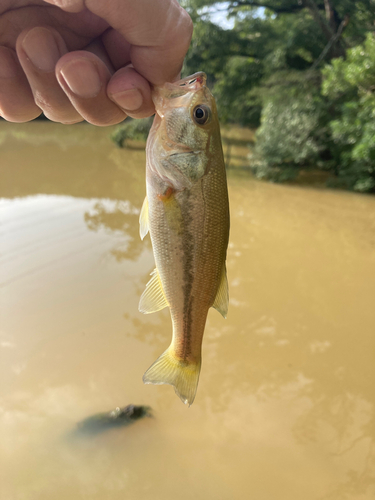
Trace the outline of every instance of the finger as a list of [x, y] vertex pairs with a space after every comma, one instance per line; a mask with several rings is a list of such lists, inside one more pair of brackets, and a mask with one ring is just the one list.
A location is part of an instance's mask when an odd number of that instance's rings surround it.
[[[121, 69], [115, 73], [114, 69], [102, 42], [100, 40], [96, 40], [85, 47], [84, 51], [88, 51], [98, 56], [105, 64], [112, 75], [107, 86], [107, 96], [124, 111], [126, 115], [136, 118], [142, 118], [154, 114], [154, 106], [151, 97], [151, 90], [148, 82], [132, 68], [128, 67]], [[118, 50], [119, 54], [117, 61], [118, 63], [120, 56], [122, 64], [125, 64], [126, 58], [126, 49], [130, 46], [120, 35], [116, 36], [114, 30], [107, 30], [107, 32], [112, 32], [112, 43], [121, 44], [123, 50]]]
[[134, 118], [142, 118], [150, 116], [155, 112], [154, 106], [151, 97], [151, 91], [149, 83], [131, 67], [127, 67], [119, 70], [113, 75], [107, 86], [107, 94], [111, 100], [115, 102], [126, 114]]
[[96, 39], [81, 50], [90, 52], [96, 55], [107, 67], [112, 76], [115, 71], [115, 70], [103, 44], [101, 40], [102, 39]]
[[35, 103], [27, 80], [17, 59], [15, 52], [5, 47], [0, 47], [0, 115], [5, 119], [12, 122], [24, 122], [32, 120], [41, 114], [41, 109]]
[[107, 96], [106, 88], [111, 76], [110, 71], [99, 57], [87, 51], [77, 51], [64, 55], [58, 62], [56, 68], [56, 76], [60, 85], [79, 114], [87, 121], [95, 125], [104, 126], [115, 124], [121, 122], [126, 118], [126, 114]]
[[44, 0], [44, 2], [54, 5], [68, 12], [76, 13], [81, 11], [83, 10], [85, 6], [84, 4], [84, 0]]
[[[100, 0], [86, 0], [85, 5], [92, 12], [108, 22], [110, 26], [116, 30], [131, 44], [130, 55], [132, 63], [137, 72], [153, 84], [161, 84], [167, 81], [173, 81], [180, 72], [184, 58], [190, 43], [193, 27], [190, 17], [186, 11], [178, 4], [177, 0], [113, 0], [107, 3]], [[112, 60], [112, 51], [106, 46], [107, 50]]]
[[105, 48], [106, 52], [110, 57], [113, 67], [117, 70], [130, 64], [131, 62], [130, 54], [131, 44], [125, 40], [125, 38], [117, 31], [113, 29], [109, 28], [102, 34], [101, 39], [102, 43]]
[[59, 33], [52, 28], [36, 27], [29, 30], [25, 30], [18, 36], [16, 47], [18, 57], [27, 78], [33, 94], [35, 103], [42, 109], [46, 117], [52, 121], [64, 123], [76, 123], [83, 120], [71, 103], [69, 99], [61, 88], [55, 76], [55, 67], [57, 62], [63, 55], [67, 53], [67, 48], [64, 41]]
[[[69, 12], [79, 12], [86, 8], [94, 14], [107, 21], [110, 26], [120, 33], [125, 40], [132, 45], [130, 52], [131, 60], [134, 67], [138, 72], [153, 84], [159, 84], [176, 79], [180, 72], [184, 58], [189, 46], [193, 29], [191, 18], [176, 0], [113, 0], [109, 2], [101, 0], [44, 0]], [[117, 50], [110, 43], [107, 47], [105, 37], [103, 41], [112, 62], [119, 59]], [[118, 68], [117, 64], [113, 65]]]

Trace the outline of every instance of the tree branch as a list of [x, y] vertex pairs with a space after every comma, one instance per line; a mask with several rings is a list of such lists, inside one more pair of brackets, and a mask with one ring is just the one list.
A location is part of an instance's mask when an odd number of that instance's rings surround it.
[[304, 7], [308, 8], [308, 9], [311, 13], [314, 19], [320, 27], [323, 33], [327, 40], [328, 42], [334, 35], [334, 33], [330, 27], [322, 17], [320, 13], [319, 9], [314, 0], [302, 0], [302, 3]]
[[332, 0], [324, 0], [325, 3], [326, 19], [329, 24], [331, 28], [336, 33], [342, 21], [337, 11], [334, 7], [332, 3]]
[[[307, 8], [308, 8], [317, 24], [320, 26], [321, 30], [325, 37], [329, 44], [333, 38], [334, 39], [336, 34], [335, 33], [323, 18], [321, 15], [318, 7], [314, 0], [302, 0], [302, 4]], [[345, 56], [345, 51], [341, 44], [337, 43], [337, 45], [333, 47], [334, 49], [334, 56], [336, 57]], [[338, 37], [335, 41], [336, 42], [338, 41]], [[329, 46], [332, 47], [332, 44]]]
[[308, 9], [314, 20], [319, 26], [332, 52], [333, 57], [345, 56], [345, 49], [336, 35], [335, 25], [340, 26], [340, 20], [335, 19], [335, 11], [330, 0], [295, 0], [295, 5], [283, 6], [276, 6], [270, 3], [270, 0], [230, 0], [228, 10], [235, 10], [241, 7], [261, 7], [272, 10], [276, 14], [291, 14], [296, 13], [304, 9]]
[[339, 39], [344, 29], [347, 25], [349, 21], [349, 17], [345, 17], [345, 18], [341, 23], [337, 31], [333, 36], [324, 49], [318, 58], [311, 67], [309, 71], [312, 71], [316, 69], [320, 63], [325, 57], [331, 48]]
[[237, 0], [230, 2], [229, 9], [233, 9], [244, 6], [251, 7], [256, 7], [269, 9], [278, 14], [285, 13], [294, 13], [302, 10], [305, 6], [299, 3], [288, 7], [278, 7], [271, 5], [264, 1], [248, 0]]

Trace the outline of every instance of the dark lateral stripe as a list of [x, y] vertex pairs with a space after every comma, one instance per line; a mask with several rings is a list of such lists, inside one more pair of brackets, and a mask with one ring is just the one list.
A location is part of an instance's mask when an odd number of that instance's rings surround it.
[[190, 193], [186, 190], [186, 200], [184, 200], [184, 210], [181, 211], [182, 215], [184, 231], [183, 236], [183, 276], [184, 280], [183, 287], [184, 298], [183, 315], [183, 333], [184, 339], [182, 357], [185, 358], [191, 355], [192, 335], [192, 322], [193, 298], [191, 294], [194, 280], [193, 270], [194, 238], [191, 229], [191, 219], [190, 214], [193, 208], [193, 205], [190, 201]]

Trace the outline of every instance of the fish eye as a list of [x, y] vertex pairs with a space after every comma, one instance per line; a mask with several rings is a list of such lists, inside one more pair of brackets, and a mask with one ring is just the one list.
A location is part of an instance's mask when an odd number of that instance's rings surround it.
[[204, 105], [199, 105], [194, 108], [193, 115], [194, 121], [199, 125], [204, 125], [208, 120], [210, 116], [210, 111], [208, 107]]

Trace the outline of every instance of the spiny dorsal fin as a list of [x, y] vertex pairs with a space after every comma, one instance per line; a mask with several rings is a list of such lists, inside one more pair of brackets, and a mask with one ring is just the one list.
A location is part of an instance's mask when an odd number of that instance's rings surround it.
[[155, 269], [151, 274], [152, 278], [147, 284], [145, 289], [140, 299], [139, 307], [139, 311], [145, 314], [156, 312], [168, 306], [157, 269]]
[[228, 309], [229, 296], [228, 287], [226, 268], [225, 263], [223, 266], [220, 284], [217, 292], [215, 300], [213, 306], [224, 318], [226, 318]]
[[147, 196], [146, 196], [143, 203], [141, 211], [139, 220], [140, 226], [140, 235], [142, 241], [147, 234], [149, 230], [148, 211], [148, 200]]

